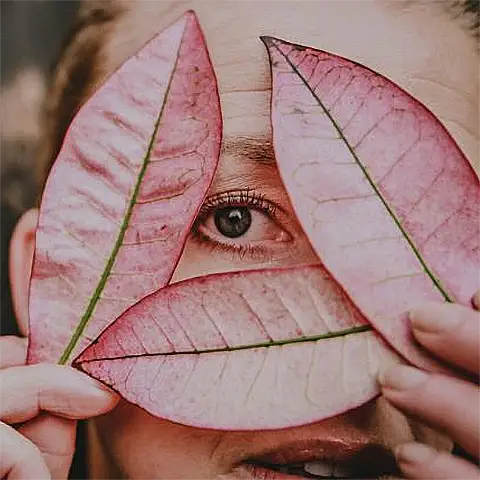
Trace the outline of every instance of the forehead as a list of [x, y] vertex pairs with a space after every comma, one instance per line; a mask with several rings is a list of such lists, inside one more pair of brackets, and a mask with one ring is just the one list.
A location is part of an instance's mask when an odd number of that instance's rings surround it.
[[264, 47], [258, 36], [269, 35], [332, 52], [361, 63], [386, 76], [415, 96], [434, 112], [450, 131], [472, 162], [477, 165], [479, 161], [478, 144], [478, 54], [473, 39], [439, 6], [442, 2], [367, 0], [304, 0], [292, 1], [260, 0], [250, 1], [200, 0], [196, 1], [141, 1], [128, 4], [127, 12], [115, 26], [104, 48], [104, 56], [107, 70], [112, 71], [151, 37], [171, 24], [188, 9], [195, 9], [202, 26], [218, 80], [227, 135], [254, 133], [265, 129], [268, 124], [269, 89], [270, 85], [268, 58]]
[[265, 50], [258, 37], [262, 35], [277, 36], [289, 41], [323, 49], [362, 63], [400, 82], [408, 82], [408, 77], [422, 73], [439, 74], [455, 83], [458, 79], [455, 74], [465, 57], [474, 60], [475, 52], [470, 38], [462, 32], [459, 23], [450, 18], [437, 4], [442, 2], [412, 2], [380, 0], [256, 0], [252, 1], [221, 0], [130, 2], [127, 12], [117, 24], [111, 38], [108, 56], [112, 63], [123, 63], [126, 54], [132, 54], [151, 37], [171, 24], [189, 8], [194, 9], [198, 15], [219, 80], [220, 92], [269, 88]]

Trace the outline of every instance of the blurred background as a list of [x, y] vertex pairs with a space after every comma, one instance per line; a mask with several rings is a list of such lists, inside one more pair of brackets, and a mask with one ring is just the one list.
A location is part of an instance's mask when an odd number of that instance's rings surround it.
[[1, 63], [0, 116], [1, 214], [1, 306], [0, 334], [11, 334], [17, 332], [12, 312], [8, 280], [8, 263], [7, 259], [9, 238], [16, 221], [22, 212], [34, 205], [37, 193], [35, 186], [35, 150], [38, 137], [38, 117], [50, 71], [61, 49], [62, 44], [71, 26], [80, 2], [75, 0], [0, 0], [1, 27], [0, 31]]

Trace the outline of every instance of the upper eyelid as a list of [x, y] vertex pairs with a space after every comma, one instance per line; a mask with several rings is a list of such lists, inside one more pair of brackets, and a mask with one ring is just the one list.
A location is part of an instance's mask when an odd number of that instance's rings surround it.
[[254, 189], [250, 188], [245, 189], [229, 190], [217, 193], [206, 198], [200, 210], [199, 216], [217, 207], [232, 205], [240, 205], [263, 208], [261, 206], [269, 206], [273, 208], [265, 208], [262, 210], [267, 210], [274, 216], [280, 211], [281, 214], [287, 214], [284, 208], [276, 203], [266, 198], [265, 194], [260, 193]]

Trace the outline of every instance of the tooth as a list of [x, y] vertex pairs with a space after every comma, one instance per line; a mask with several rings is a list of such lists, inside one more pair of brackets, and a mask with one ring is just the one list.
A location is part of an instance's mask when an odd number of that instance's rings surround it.
[[305, 471], [313, 475], [328, 477], [332, 476], [334, 470], [334, 466], [330, 464], [324, 462], [318, 461], [314, 461], [316, 462], [311, 462], [305, 463], [304, 467]]
[[339, 464], [333, 466], [333, 471], [332, 476], [337, 477], [343, 478], [347, 478], [349, 477], [351, 473], [348, 469], [343, 466]]

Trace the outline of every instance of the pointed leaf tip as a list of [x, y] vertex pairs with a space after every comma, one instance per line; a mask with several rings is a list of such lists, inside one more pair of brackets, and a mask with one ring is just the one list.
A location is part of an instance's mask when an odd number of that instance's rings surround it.
[[269, 47], [273, 45], [274, 43], [275, 38], [270, 36], [259, 36], [260, 40], [263, 42], [266, 47]]
[[184, 15], [187, 16], [191, 16], [195, 18], [198, 18], [196, 13], [194, 9], [188, 9], [185, 13]]

